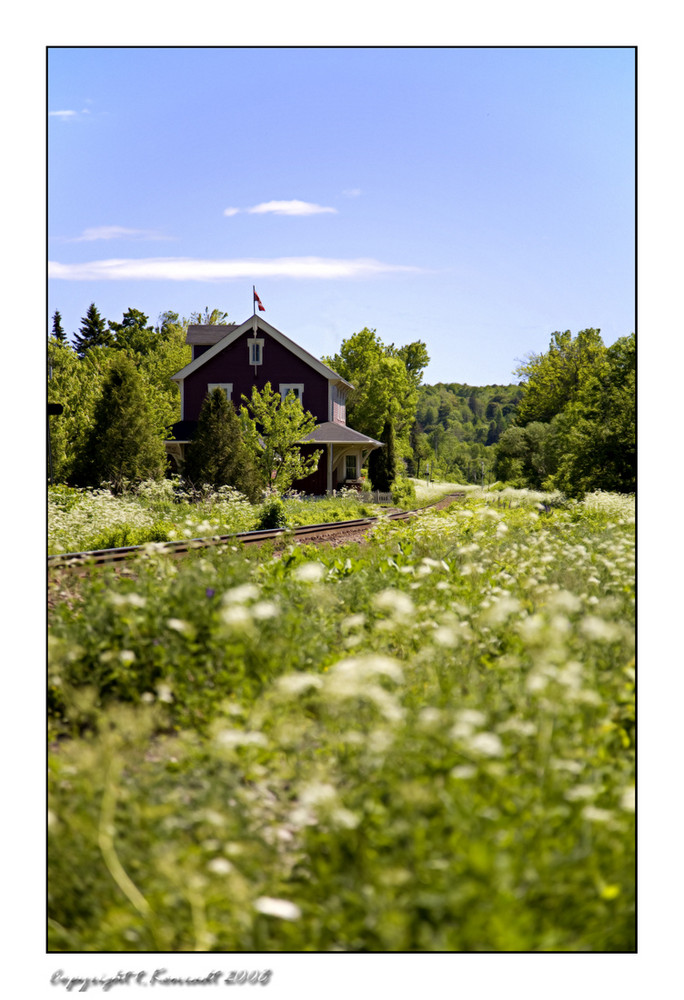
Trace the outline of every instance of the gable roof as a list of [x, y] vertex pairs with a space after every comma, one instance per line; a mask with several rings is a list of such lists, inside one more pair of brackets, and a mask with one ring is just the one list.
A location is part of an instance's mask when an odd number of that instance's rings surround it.
[[[179, 381], [192, 374], [202, 366], [236, 341], [246, 332], [260, 329], [269, 335], [322, 376], [344, 388], [353, 389], [352, 385], [323, 363], [263, 319], [257, 316], [253, 316], [238, 326], [222, 327], [217, 325], [213, 328], [218, 331], [227, 331], [207, 350], [170, 378]], [[197, 336], [198, 326], [194, 326], [193, 336]]]

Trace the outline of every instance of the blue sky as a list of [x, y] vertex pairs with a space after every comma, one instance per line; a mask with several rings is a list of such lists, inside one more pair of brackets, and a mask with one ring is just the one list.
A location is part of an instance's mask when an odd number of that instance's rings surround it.
[[607, 344], [635, 329], [634, 52], [627, 48], [171, 48], [52, 48], [48, 56], [48, 323], [58, 309], [68, 335], [76, 332], [91, 301], [111, 321], [133, 306], [155, 320], [166, 309], [183, 315], [217, 306], [239, 323], [252, 313], [252, 284], [266, 307], [264, 318], [317, 356], [336, 353], [343, 339], [367, 325], [388, 344], [425, 340], [431, 359], [425, 382], [511, 383], [517, 358], [546, 349], [553, 330], [600, 328]]

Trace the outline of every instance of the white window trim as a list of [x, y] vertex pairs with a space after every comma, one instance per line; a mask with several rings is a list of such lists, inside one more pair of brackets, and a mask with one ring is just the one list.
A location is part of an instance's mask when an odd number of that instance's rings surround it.
[[304, 383], [281, 383], [279, 386], [279, 391], [282, 399], [284, 401], [289, 391], [294, 390], [298, 390], [299, 395], [298, 397], [303, 406], [303, 401]]
[[207, 383], [207, 394], [211, 395], [212, 392], [217, 388], [223, 389], [226, 393], [227, 400], [231, 402], [233, 387], [233, 383]]
[[[350, 478], [355, 480], [359, 478], [359, 458], [358, 454], [354, 453], [348, 453], [345, 457], [344, 461], [345, 477], [345, 481]], [[347, 465], [350, 459], [354, 458], [355, 468], [354, 475], [350, 477], [348, 474]]]
[[[255, 367], [263, 363], [264, 345], [266, 339], [253, 337], [247, 340], [249, 356], [249, 363]], [[259, 347], [259, 360], [255, 361], [253, 357], [253, 347]]]

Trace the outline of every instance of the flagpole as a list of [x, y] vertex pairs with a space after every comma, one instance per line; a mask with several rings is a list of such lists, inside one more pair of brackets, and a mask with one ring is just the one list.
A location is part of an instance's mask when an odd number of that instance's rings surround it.
[[257, 315], [256, 314], [256, 300], [255, 291], [255, 287], [253, 284], [253, 316]]

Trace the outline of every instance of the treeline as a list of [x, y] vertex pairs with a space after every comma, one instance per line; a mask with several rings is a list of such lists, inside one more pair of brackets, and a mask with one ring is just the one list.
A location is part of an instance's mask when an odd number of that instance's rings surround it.
[[516, 385], [490, 385], [477, 387], [459, 383], [420, 386], [418, 394], [415, 423], [411, 435], [412, 452], [411, 473], [417, 477], [429, 475], [458, 482], [489, 482], [494, 478], [495, 446], [504, 432], [514, 420], [517, 406], [522, 396], [522, 389]]
[[[338, 353], [322, 360], [355, 387], [347, 402], [348, 424], [386, 445], [371, 454], [368, 471], [373, 488], [403, 493], [409, 476], [483, 484], [497, 482], [538, 489], [558, 489], [573, 497], [595, 489], [633, 493], [636, 482], [635, 386], [636, 355], [634, 334], [606, 348], [597, 329], [552, 334], [548, 352], [531, 355], [515, 370], [518, 384], [475, 386], [459, 383], [422, 385], [422, 374], [430, 359], [423, 340], [401, 346], [384, 343], [373, 329], [365, 328], [343, 341]], [[56, 312], [48, 348], [48, 401], [62, 403], [64, 413], [50, 422], [51, 476], [55, 482], [98, 486], [100, 482], [160, 476], [167, 470], [163, 441], [180, 415], [179, 389], [170, 377], [191, 360], [186, 338], [189, 323], [227, 324], [227, 313], [209, 308], [182, 319], [174, 312], [164, 312], [153, 326], [143, 312], [128, 308], [120, 322], [105, 321], [92, 303], [71, 346]], [[282, 404], [277, 394], [265, 395], [238, 410], [240, 436], [232, 407], [215, 406], [199, 424], [208, 440], [195, 442], [187, 473], [216, 485], [236, 485], [252, 496], [274, 480], [282, 491], [305, 471], [296, 454], [297, 433], [304, 437], [304, 412]], [[233, 453], [218, 453], [215, 443], [234, 441]]]
[[[188, 323], [200, 322], [200, 312], [182, 320], [175, 312], [165, 312], [153, 326], [145, 314], [135, 309], [127, 309], [120, 322], [104, 320], [95, 305], [91, 304], [71, 345], [64, 332], [59, 312], [55, 313], [47, 351], [48, 371], [48, 401], [63, 406], [61, 415], [50, 420], [50, 474], [54, 482], [98, 486], [102, 471], [94, 454], [101, 449], [97, 438], [112, 421], [115, 414], [121, 410], [120, 433], [125, 437], [115, 446], [120, 458], [134, 479], [144, 471], [152, 477], [163, 474], [166, 462], [163, 441], [170, 426], [180, 419], [180, 392], [171, 376], [190, 361], [190, 347], [185, 343]], [[127, 426], [136, 428], [140, 455], [146, 457], [139, 462], [132, 458], [128, 444], [132, 435], [124, 433]], [[214, 321], [225, 322], [225, 315], [214, 312]]]
[[600, 490], [630, 493], [636, 490], [636, 346], [634, 334], [620, 338], [609, 347], [604, 346], [599, 330], [590, 328], [579, 332], [574, 338], [570, 331], [552, 333], [548, 352], [530, 355], [515, 371], [521, 380], [522, 396], [517, 408], [514, 424], [505, 431], [498, 442], [495, 472], [498, 479], [538, 488], [560, 490], [569, 496], [579, 496], [589, 491]]

